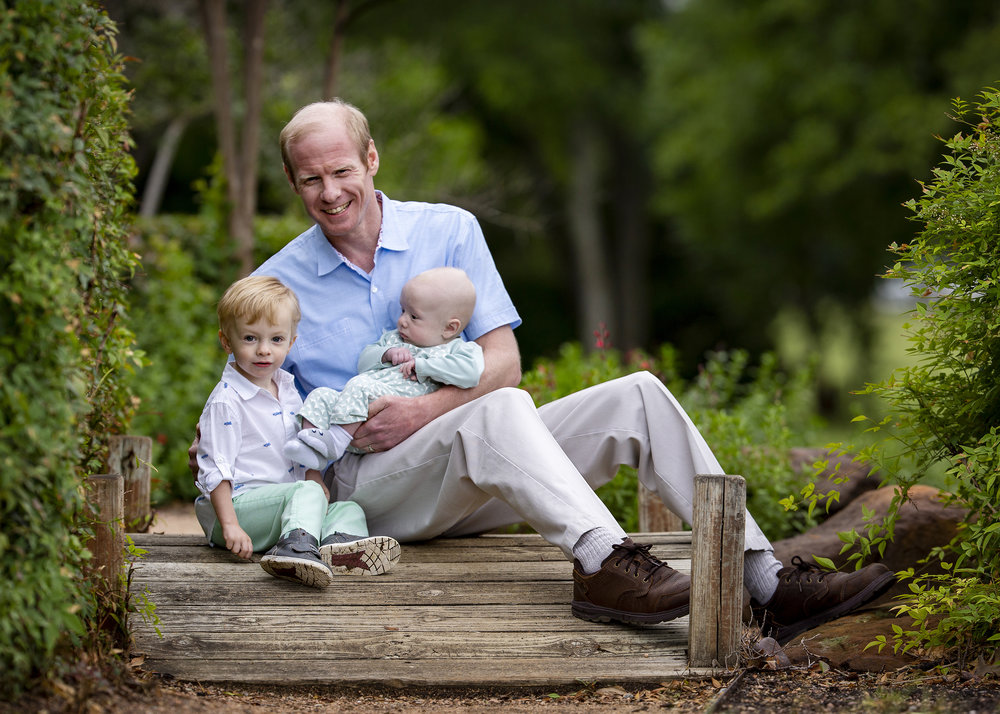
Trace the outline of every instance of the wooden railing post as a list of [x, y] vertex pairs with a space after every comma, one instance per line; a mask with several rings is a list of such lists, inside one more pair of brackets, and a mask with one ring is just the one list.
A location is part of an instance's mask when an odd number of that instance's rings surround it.
[[742, 633], [743, 566], [746, 487], [743, 477], [732, 475], [697, 475], [695, 481], [692, 533], [692, 580], [689, 625], [689, 659], [692, 667], [724, 666], [733, 668], [739, 664], [739, 646]]
[[683, 522], [681, 518], [668, 509], [655, 491], [648, 489], [640, 482], [638, 486], [638, 519], [639, 531], [644, 533], [667, 532], [675, 532], [683, 530]]
[[124, 551], [125, 545], [123, 523], [123, 477], [118, 474], [101, 474], [86, 478], [87, 498], [93, 517], [93, 537], [86, 546], [92, 555], [90, 570], [104, 583], [103, 591], [109, 594], [116, 602], [124, 597], [124, 582], [122, 576], [124, 565]]
[[152, 438], [144, 436], [111, 436], [109, 445], [108, 468], [109, 473], [121, 474], [124, 482], [124, 524], [127, 532], [146, 532], [152, 519], [150, 497]]

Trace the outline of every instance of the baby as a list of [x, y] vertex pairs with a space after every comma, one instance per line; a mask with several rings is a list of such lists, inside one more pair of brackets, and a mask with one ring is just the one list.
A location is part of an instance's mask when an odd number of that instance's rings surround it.
[[302, 429], [284, 446], [284, 455], [309, 469], [325, 469], [329, 462], [337, 460], [349, 449], [358, 453], [365, 453], [349, 445], [356, 430], [368, 417], [368, 405], [379, 397], [388, 395], [415, 396], [430, 393], [445, 384], [467, 389], [476, 386], [484, 368], [482, 349], [477, 343], [464, 341], [459, 337], [471, 317], [475, 304], [475, 288], [465, 272], [457, 268], [443, 267], [425, 271], [410, 279], [403, 287], [400, 298], [402, 312], [397, 322], [397, 329], [387, 332], [376, 342], [363, 349], [358, 361], [358, 375], [349, 380], [341, 392], [325, 387], [318, 388], [309, 393], [299, 413]]

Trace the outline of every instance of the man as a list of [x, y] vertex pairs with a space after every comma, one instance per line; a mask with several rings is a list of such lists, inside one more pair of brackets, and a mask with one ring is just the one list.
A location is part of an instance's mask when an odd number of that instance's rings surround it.
[[[332, 466], [326, 476], [337, 499], [351, 499], [364, 507], [371, 532], [408, 541], [478, 533], [523, 520], [574, 560], [572, 614], [587, 620], [654, 624], [687, 614], [690, 580], [629, 539], [593, 490], [615, 476], [621, 463], [636, 467], [642, 484], [657, 492], [671, 510], [691, 522], [694, 474], [724, 472], [681, 406], [654, 376], [644, 372], [600, 385], [536, 409], [527, 393], [515, 388], [520, 380], [520, 357], [513, 331], [521, 322], [497, 272], [476, 219], [467, 212], [451, 206], [393, 201], [373, 187], [380, 159], [364, 116], [356, 108], [337, 100], [301, 108], [280, 134], [285, 175], [315, 224], [255, 271], [279, 278], [297, 292], [303, 313], [297, 342], [284, 365], [304, 394], [318, 386], [340, 389], [354, 373], [359, 350], [395, 324], [401, 287], [410, 276], [444, 264], [464, 269], [475, 284], [478, 304], [464, 335], [482, 346], [486, 367], [477, 388], [447, 388], [416, 398], [384, 397], [371, 403], [369, 419], [356, 431], [353, 443], [365, 455], [349, 454]], [[816, 624], [870, 602], [893, 583], [893, 575], [881, 564], [848, 574], [830, 574], [802, 564], [783, 569], [753, 518], [747, 513], [744, 583], [765, 619], [765, 629], [783, 641]]]

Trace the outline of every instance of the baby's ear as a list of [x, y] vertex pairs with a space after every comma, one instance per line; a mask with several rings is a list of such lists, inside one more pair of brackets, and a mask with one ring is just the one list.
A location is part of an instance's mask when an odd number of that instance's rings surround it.
[[450, 318], [446, 324], [442, 334], [445, 339], [451, 339], [460, 333], [462, 329], [462, 322], [457, 318]]
[[231, 354], [232, 350], [228, 340], [224, 332], [220, 329], [218, 333], [219, 340], [222, 347], [227, 354]]

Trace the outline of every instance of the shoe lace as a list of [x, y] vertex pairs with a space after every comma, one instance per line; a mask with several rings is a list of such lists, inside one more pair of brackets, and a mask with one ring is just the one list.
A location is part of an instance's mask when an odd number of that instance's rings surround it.
[[617, 553], [618, 557], [613, 564], [617, 567], [624, 562], [626, 575], [632, 567], [637, 577], [641, 571], [645, 573], [644, 581], [648, 581], [654, 572], [668, 565], [650, 553], [651, 546], [630, 542], [612, 545], [613, 552]]
[[785, 577], [786, 582], [790, 582], [795, 581], [801, 592], [802, 588], [802, 581], [811, 582], [814, 577], [816, 582], [822, 582], [824, 578], [833, 573], [822, 569], [817, 564], [804, 562], [801, 557], [796, 555], [792, 557], [791, 564], [795, 569], [788, 568]]

